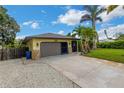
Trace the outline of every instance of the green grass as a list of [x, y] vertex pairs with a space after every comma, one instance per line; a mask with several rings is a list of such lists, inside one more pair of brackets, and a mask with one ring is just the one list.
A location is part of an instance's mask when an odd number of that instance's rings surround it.
[[92, 50], [90, 53], [86, 54], [86, 56], [98, 58], [108, 60], [117, 62], [124, 63], [124, 49], [95, 49], [97, 50]]

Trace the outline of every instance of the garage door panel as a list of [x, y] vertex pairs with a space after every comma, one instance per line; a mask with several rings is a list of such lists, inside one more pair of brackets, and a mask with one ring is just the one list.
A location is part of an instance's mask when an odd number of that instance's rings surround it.
[[41, 48], [40, 53], [41, 51], [41, 57], [49, 56], [60, 55], [61, 53], [61, 43], [51, 43], [43, 42], [45, 43], [41, 43]]

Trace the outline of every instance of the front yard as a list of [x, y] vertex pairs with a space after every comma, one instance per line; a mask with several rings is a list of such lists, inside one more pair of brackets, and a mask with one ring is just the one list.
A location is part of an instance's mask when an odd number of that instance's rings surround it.
[[124, 49], [99, 49], [95, 50], [92, 50], [90, 53], [86, 54], [86, 56], [98, 58], [108, 60], [117, 62], [124, 63]]

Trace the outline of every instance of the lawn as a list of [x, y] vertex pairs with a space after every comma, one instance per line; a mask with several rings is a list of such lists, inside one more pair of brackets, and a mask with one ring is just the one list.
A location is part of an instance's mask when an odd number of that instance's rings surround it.
[[86, 54], [86, 56], [98, 58], [108, 60], [117, 62], [124, 63], [124, 49], [95, 49], [97, 50], [92, 50], [90, 53]]

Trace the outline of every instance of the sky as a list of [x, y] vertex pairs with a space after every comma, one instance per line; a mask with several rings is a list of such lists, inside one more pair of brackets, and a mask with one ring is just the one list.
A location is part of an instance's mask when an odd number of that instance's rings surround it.
[[[8, 11], [8, 14], [14, 18], [20, 26], [20, 32], [17, 33], [17, 38], [23, 38], [26, 36], [35, 35], [45, 33], [54, 33], [66, 35], [67, 33], [72, 32], [73, 29], [80, 24], [80, 17], [88, 12], [84, 9], [84, 6], [80, 5], [73, 6], [69, 5], [65, 6], [59, 5], [38, 5], [8, 5], [4, 6]], [[104, 33], [104, 30], [107, 30], [108, 36], [114, 38], [116, 35], [116, 33], [124, 33], [124, 9], [122, 9], [122, 6], [120, 6], [117, 8], [109, 14], [107, 16], [107, 13], [105, 12], [99, 15], [103, 20], [102, 22], [97, 22], [96, 25], [96, 29], [99, 35], [99, 39], [101, 40], [106, 39], [106, 37]], [[91, 22], [89, 21], [87, 21], [82, 24], [87, 27], [91, 27]], [[108, 7], [103, 5], [99, 7]]]

